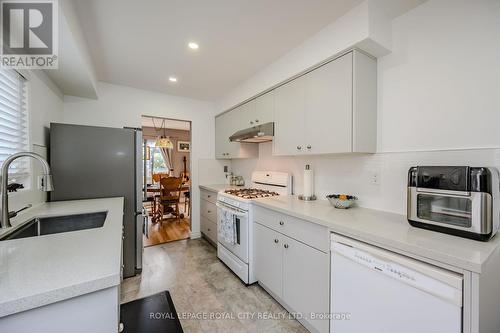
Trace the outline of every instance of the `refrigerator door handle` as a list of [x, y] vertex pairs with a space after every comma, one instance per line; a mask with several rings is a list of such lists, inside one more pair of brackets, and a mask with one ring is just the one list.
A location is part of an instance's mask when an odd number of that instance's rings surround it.
[[140, 213], [136, 215], [136, 268], [136, 273], [140, 273], [142, 271], [143, 249], [143, 236], [144, 216]]

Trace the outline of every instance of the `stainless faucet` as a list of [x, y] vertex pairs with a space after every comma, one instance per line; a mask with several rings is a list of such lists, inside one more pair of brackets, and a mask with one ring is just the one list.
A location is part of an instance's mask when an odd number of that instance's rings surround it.
[[8, 170], [11, 163], [15, 160], [22, 157], [29, 157], [33, 158], [37, 160], [41, 163], [43, 170], [44, 174], [40, 177], [39, 182], [38, 188], [42, 191], [52, 191], [53, 189], [52, 178], [50, 174], [50, 167], [47, 161], [43, 157], [38, 154], [30, 152], [20, 152], [10, 156], [3, 162], [1, 170], [1, 185], [0, 189], [1, 199], [1, 217], [0, 224], [2, 229], [11, 227], [8, 204]]

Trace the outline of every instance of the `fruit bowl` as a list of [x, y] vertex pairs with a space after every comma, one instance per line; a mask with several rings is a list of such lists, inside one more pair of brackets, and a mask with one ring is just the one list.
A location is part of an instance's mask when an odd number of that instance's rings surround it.
[[339, 209], [347, 209], [353, 206], [353, 205], [358, 198], [354, 196], [342, 194], [333, 194], [331, 195], [327, 195], [327, 198], [332, 206]]

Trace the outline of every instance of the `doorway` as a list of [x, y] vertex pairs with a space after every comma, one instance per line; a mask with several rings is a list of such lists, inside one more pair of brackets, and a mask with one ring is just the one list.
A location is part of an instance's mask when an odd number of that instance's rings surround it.
[[144, 167], [144, 182], [146, 190], [143, 202], [148, 215], [147, 224], [147, 231], [144, 236], [143, 242], [145, 247], [189, 238], [191, 231], [191, 175], [190, 171], [191, 153], [191, 122], [189, 121], [149, 116], [142, 116], [141, 121], [143, 135]]

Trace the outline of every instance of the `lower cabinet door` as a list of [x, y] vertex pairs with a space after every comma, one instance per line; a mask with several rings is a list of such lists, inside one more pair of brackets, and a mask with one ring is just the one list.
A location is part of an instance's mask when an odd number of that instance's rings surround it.
[[329, 255], [283, 235], [283, 244], [281, 244], [283, 251], [283, 300], [294, 312], [299, 312], [308, 323], [319, 332], [329, 333], [329, 322], [328, 318], [329, 308]]
[[254, 251], [255, 274], [258, 281], [262, 284], [278, 297], [282, 298], [282, 240], [283, 236], [272, 230], [257, 223], [254, 223], [254, 238], [255, 242]]
[[201, 215], [200, 222], [200, 228], [202, 233], [215, 243], [217, 243], [217, 224], [211, 221], [205, 217]]

